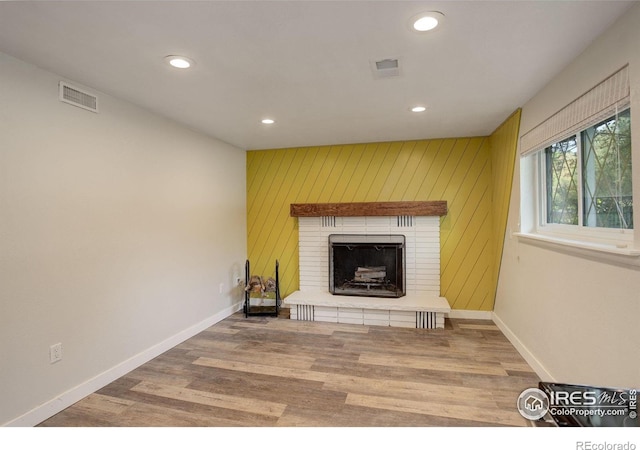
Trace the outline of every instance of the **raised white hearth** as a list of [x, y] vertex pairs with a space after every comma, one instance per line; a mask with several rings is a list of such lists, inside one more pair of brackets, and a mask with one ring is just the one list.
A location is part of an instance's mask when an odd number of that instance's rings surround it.
[[[365, 204], [331, 204], [291, 205], [291, 214], [299, 219], [299, 251], [300, 289], [284, 298], [284, 306], [290, 308], [290, 319], [303, 320], [370, 325], [421, 328], [444, 328], [445, 317], [451, 310], [446, 298], [440, 296], [440, 216], [446, 214], [446, 202], [390, 202]], [[405, 295], [397, 298], [333, 295], [329, 292], [329, 252], [328, 239], [331, 234], [376, 235], [403, 235], [405, 239]]]
[[339, 323], [416, 328], [444, 328], [445, 314], [450, 312], [451, 308], [445, 298], [440, 297], [411, 294], [398, 298], [362, 297], [333, 295], [328, 292], [307, 292], [297, 291], [285, 298], [285, 302], [290, 308], [290, 318], [294, 320], [304, 320]]

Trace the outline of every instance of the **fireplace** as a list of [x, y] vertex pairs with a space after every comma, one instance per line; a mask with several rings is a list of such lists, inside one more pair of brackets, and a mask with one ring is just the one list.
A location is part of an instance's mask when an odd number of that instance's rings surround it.
[[329, 238], [329, 291], [334, 295], [377, 297], [388, 297], [397, 298], [405, 295], [405, 235], [359, 235], [331, 234]]
[[[446, 201], [428, 202], [381, 202], [359, 203], [291, 204], [291, 215], [298, 218], [299, 258], [299, 289], [284, 297], [284, 303], [290, 310], [290, 319], [322, 322], [415, 328], [444, 328], [446, 315], [451, 309], [446, 298], [440, 296], [440, 219], [447, 213]], [[351, 255], [364, 254], [367, 258], [361, 261]], [[356, 281], [360, 282], [345, 285], [344, 281]], [[387, 261], [388, 252], [392, 257], [391, 262]], [[345, 269], [338, 268], [341, 264], [349, 267]], [[374, 259], [385, 254], [384, 258]]]

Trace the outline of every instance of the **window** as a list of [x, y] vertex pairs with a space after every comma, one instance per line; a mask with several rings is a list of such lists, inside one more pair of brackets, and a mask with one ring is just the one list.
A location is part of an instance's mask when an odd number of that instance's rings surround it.
[[542, 184], [546, 187], [546, 223], [578, 225], [578, 151], [577, 138], [574, 136], [568, 139], [553, 144], [545, 149], [544, 167], [540, 172], [545, 174], [546, 183]]
[[630, 111], [628, 110], [608, 118], [544, 149], [544, 157], [539, 159], [542, 166], [539, 172], [544, 179], [540, 180], [542, 207], [545, 216], [540, 225], [554, 224], [623, 229], [633, 229], [633, 213], [630, 120]]
[[634, 236], [632, 183], [632, 157], [629, 69], [625, 66], [522, 135], [520, 140], [521, 164], [521, 231], [517, 234], [523, 238], [590, 251], [604, 252], [624, 256], [640, 257], [639, 236]]

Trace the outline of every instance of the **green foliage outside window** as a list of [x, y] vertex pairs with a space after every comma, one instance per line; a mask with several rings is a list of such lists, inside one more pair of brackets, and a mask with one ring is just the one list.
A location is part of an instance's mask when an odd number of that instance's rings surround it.
[[575, 136], [552, 145], [545, 150], [547, 178], [547, 223], [578, 225], [578, 165], [577, 144]]
[[609, 119], [582, 132], [583, 152], [583, 174], [584, 196], [583, 223], [587, 226], [614, 228], [633, 229], [633, 223], [631, 152], [630, 111], [628, 110], [616, 117]]
[[[632, 173], [631, 153], [630, 112], [627, 110], [587, 129], [578, 134], [545, 148], [546, 206], [547, 223], [610, 228], [633, 229]], [[579, 201], [582, 207], [582, 216], [580, 218]]]

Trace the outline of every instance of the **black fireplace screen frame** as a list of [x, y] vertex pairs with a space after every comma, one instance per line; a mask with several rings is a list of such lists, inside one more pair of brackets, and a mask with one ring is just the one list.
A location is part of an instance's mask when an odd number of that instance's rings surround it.
[[328, 239], [329, 247], [329, 292], [334, 295], [398, 298], [406, 295], [406, 240], [404, 235], [365, 235], [331, 234]]

